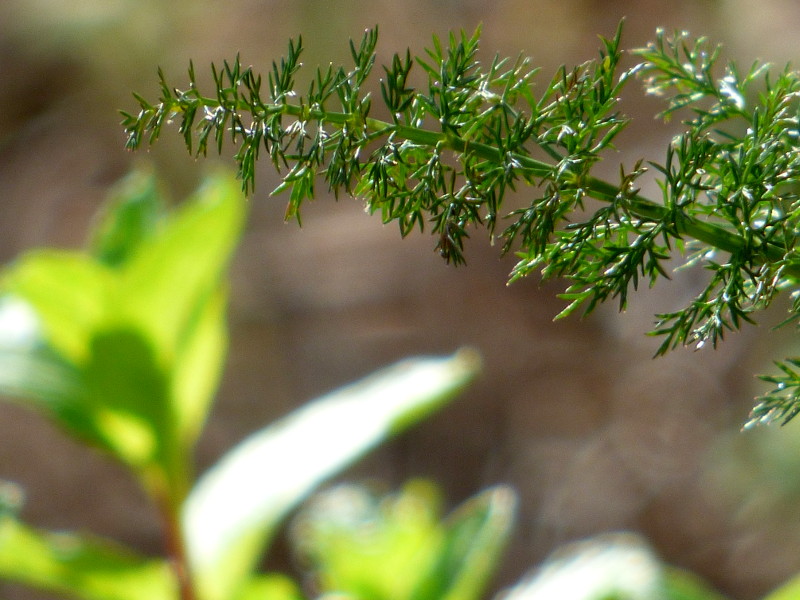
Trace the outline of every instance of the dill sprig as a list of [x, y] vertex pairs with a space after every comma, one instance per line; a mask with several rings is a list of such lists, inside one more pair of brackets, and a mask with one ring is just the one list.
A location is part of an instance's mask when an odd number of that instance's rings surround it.
[[[221, 153], [229, 139], [245, 193], [255, 189], [255, 165], [264, 152], [283, 178], [272, 194], [288, 193], [286, 218], [300, 220], [303, 202], [314, 197], [320, 179], [334, 193], [355, 196], [386, 223], [397, 222], [402, 236], [429, 227], [436, 239], [436, 249], [447, 262], [464, 264], [464, 245], [471, 232], [483, 229], [519, 258], [510, 275], [511, 282], [535, 272], [568, 280], [562, 318], [580, 309], [584, 315], [610, 299], [625, 309], [629, 294], [645, 280], [649, 286], [670, 275], [667, 263], [680, 256], [684, 266], [702, 264], [710, 273], [704, 288], [682, 309], [658, 315], [652, 335], [662, 338], [657, 355], [683, 345], [716, 345], [729, 332], [754, 321], [753, 313], [768, 307], [781, 290], [794, 296], [789, 322], [800, 316], [800, 259], [794, 247], [800, 214], [799, 75], [788, 68], [776, 74], [759, 62], [742, 71], [733, 63], [720, 64], [720, 48], [682, 32], [669, 36], [659, 29], [654, 42], [632, 53], [641, 61], [633, 67], [622, 67], [621, 24], [612, 39], [601, 38], [599, 57], [572, 68], [561, 67], [541, 90], [534, 84], [539, 71], [527, 58], [495, 58], [485, 66], [477, 58], [480, 30], [434, 40], [421, 58], [397, 53], [383, 69], [380, 84], [383, 118], [373, 117], [373, 98], [364, 88], [376, 62], [377, 29], [367, 30], [359, 44], [350, 41], [351, 66], [317, 69], [304, 93], [297, 89], [295, 77], [301, 66], [302, 40], [290, 41], [286, 57], [274, 63], [265, 80], [238, 58], [213, 68], [214, 94], [202, 95], [190, 64], [188, 88], [174, 89], [159, 70], [161, 98], [154, 104], [137, 95], [138, 113], [123, 113], [128, 149], [157, 141], [165, 124], [175, 121], [190, 154], [205, 156], [210, 145]], [[592, 171], [630, 120], [618, 108], [619, 97], [636, 74], [648, 93], [664, 97], [663, 118], [681, 117], [684, 130], [669, 142], [662, 161], [643, 158], [628, 168], [621, 167], [618, 182], [597, 178]], [[800, 412], [800, 358], [777, 363], [783, 375], [763, 378], [775, 384], [774, 391], [760, 399], [748, 423], [789, 420]], [[659, 175], [660, 199], [641, 196], [636, 181], [650, 168]], [[506, 194], [522, 188], [531, 200], [522, 208], [503, 210]], [[428, 83], [418, 89], [409, 84], [412, 70], [420, 70]]]

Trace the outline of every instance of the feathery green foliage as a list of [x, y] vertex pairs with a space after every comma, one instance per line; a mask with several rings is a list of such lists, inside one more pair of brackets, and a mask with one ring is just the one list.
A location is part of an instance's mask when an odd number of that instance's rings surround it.
[[[716, 345], [726, 333], [754, 321], [753, 312], [767, 308], [781, 289], [793, 295], [790, 323], [800, 315], [800, 258], [794, 248], [800, 210], [797, 193], [800, 170], [798, 106], [800, 75], [788, 69], [775, 74], [763, 63], [741, 71], [734, 63], [720, 64], [720, 50], [702, 38], [692, 42], [685, 32], [669, 36], [658, 30], [655, 42], [633, 52], [641, 62], [630, 68], [622, 67], [621, 26], [610, 40], [603, 38], [599, 57], [573, 68], [562, 67], [541, 89], [533, 83], [537, 72], [527, 59], [496, 58], [484, 66], [477, 59], [480, 30], [435, 40], [422, 59], [399, 53], [383, 70], [380, 87], [385, 119], [372, 117], [372, 97], [363, 90], [375, 62], [376, 30], [368, 30], [359, 44], [350, 43], [353, 67], [318, 69], [304, 94], [295, 87], [303, 41], [290, 42], [287, 56], [273, 66], [265, 81], [238, 58], [214, 70], [215, 94], [203, 96], [190, 66], [188, 89], [173, 89], [160, 72], [161, 98], [154, 104], [137, 95], [139, 113], [123, 113], [129, 149], [157, 141], [165, 123], [175, 120], [191, 154], [205, 155], [211, 143], [220, 154], [229, 137], [245, 192], [254, 190], [256, 162], [264, 151], [284, 178], [273, 193], [289, 192], [286, 217], [299, 220], [303, 201], [314, 197], [319, 178], [337, 195], [343, 192], [363, 199], [368, 209], [397, 224], [402, 235], [429, 227], [437, 238], [436, 249], [449, 262], [463, 264], [465, 238], [482, 226], [520, 259], [511, 273], [511, 282], [537, 271], [545, 278], [563, 277], [570, 282], [562, 297], [570, 303], [559, 318], [581, 309], [585, 315], [607, 299], [625, 307], [630, 291], [668, 276], [667, 262], [680, 255], [685, 265], [701, 264], [710, 272], [706, 285], [684, 308], [658, 316], [653, 334], [662, 339], [657, 355], [683, 345]], [[618, 98], [635, 74], [644, 81], [646, 92], [665, 97], [664, 119], [680, 116], [685, 129], [668, 143], [663, 161], [640, 160], [628, 168], [621, 167], [619, 181], [609, 183], [594, 176], [592, 171], [630, 120], [618, 110]], [[754, 409], [749, 423], [789, 420], [800, 411], [800, 377], [792, 359], [778, 364], [785, 376], [765, 378], [777, 385]], [[658, 173], [661, 197], [654, 201], [640, 195], [636, 182], [650, 167]], [[524, 184], [531, 201], [523, 208], [503, 209], [506, 193]], [[421, 70], [428, 84], [417, 89], [410, 84], [413, 69]]]

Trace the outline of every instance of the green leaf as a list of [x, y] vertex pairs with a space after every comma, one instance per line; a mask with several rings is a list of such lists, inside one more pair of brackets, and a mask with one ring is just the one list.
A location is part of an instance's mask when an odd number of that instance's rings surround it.
[[698, 578], [688, 573], [664, 565], [641, 538], [633, 534], [614, 533], [601, 535], [584, 541], [569, 544], [559, 549], [539, 568], [501, 596], [505, 600], [611, 600], [725, 600], [722, 596], [707, 586]]
[[436, 576], [436, 564], [443, 547], [444, 527], [439, 520], [442, 502], [440, 491], [431, 481], [411, 480], [399, 492], [384, 495], [365, 485], [342, 484], [315, 495], [309, 500], [292, 524], [292, 540], [317, 589], [326, 594], [375, 600], [428, 600], [429, 596], [418, 593], [425, 582]]
[[272, 573], [253, 577], [247, 581], [235, 597], [235, 600], [303, 600], [303, 596], [300, 591], [297, 584], [287, 576], [275, 573]]
[[82, 252], [39, 249], [27, 253], [13, 263], [3, 274], [3, 289], [12, 295], [25, 300], [33, 310], [43, 338], [49, 346], [65, 360], [77, 366], [88, 359], [93, 332], [106, 321], [116, 300], [113, 296], [114, 275], [110, 270]]
[[23, 400], [52, 418], [72, 434], [107, 451], [143, 474], [158, 465], [168, 465], [172, 425], [166, 374], [154, 361], [152, 348], [136, 329], [89, 328], [82, 334], [90, 336], [80, 354], [87, 355], [79, 362], [69, 362], [45, 343], [40, 334], [41, 328], [30, 305], [12, 296], [0, 297], [0, 393], [18, 400]]
[[188, 451], [199, 435], [218, 387], [224, 364], [228, 341], [226, 316], [227, 302], [227, 294], [221, 285], [203, 304], [191, 329], [187, 331], [183, 343], [182, 350], [175, 358], [171, 372], [171, 392], [172, 402], [176, 409], [176, 426], [181, 439], [181, 446]]
[[766, 596], [763, 600], [800, 600], [800, 575], [794, 577]]
[[10, 398], [24, 401], [42, 412], [54, 417], [74, 434], [85, 439], [92, 439], [94, 432], [81, 409], [82, 397], [81, 375], [78, 369], [42, 343], [40, 322], [30, 305], [12, 296], [2, 296], [0, 300], [0, 394]]
[[132, 298], [127, 309], [156, 343], [160, 357], [170, 360], [181, 351], [206, 302], [217, 292], [239, 238], [244, 221], [246, 202], [234, 179], [219, 175], [208, 179], [194, 197], [184, 204], [179, 212], [159, 234], [145, 241], [126, 266], [121, 287], [123, 295]]
[[[94, 238], [94, 256], [88, 253], [40, 250], [27, 253], [4, 273], [3, 288], [12, 297], [0, 311], [0, 392], [31, 401], [80, 437], [108, 451], [134, 469], [152, 492], [155, 487], [182, 500], [188, 487], [189, 451], [198, 435], [218, 383], [226, 348], [224, 275], [244, 223], [245, 201], [234, 179], [220, 175], [210, 178], [194, 198], [162, 221], [159, 230], [151, 230], [160, 209], [154, 183], [149, 176], [133, 176], [113, 198]], [[31, 330], [25, 343], [18, 341], [19, 315], [25, 303]]]
[[425, 586], [424, 593], [416, 593], [413, 598], [426, 598], [430, 600], [476, 600], [482, 597], [509, 538], [515, 518], [517, 500], [512, 488], [500, 486], [485, 491], [463, 504], [447, 519], [444, 543], [429, 585]]
[[514, 516], [516, 499], [511, 488], [499, 487], [488, 490], [465, 502], [443, 522], [439, 518], [441, 501], [438, 489], [428, 481], [411, 481], [399, 493], [381, 497], [363, 486], [341, 485], [313, 497], [297, 518], [292, 529], [293, 537], [305, 563], [309, 564], [320, 591], [373, 600], [473, 600], [481, 597], [509, 535]]
[[103, 328], [92, 337], [90, 359], [82, 369], [83, 399], [86, 418], [92, 420], [103, 439], [103, 445], [128, 464], [142, 470], [155, 463], [164, 467], [167, 473], [175, 472], [170, 466], [169, 453], [174, 450], [175, 439], [173, 433], [175, 429], [170, 408], [167, 373], [157, 362], [152, 343], [137, 328]]
[[165, 204], [157, 187], [156, 179], [151, 172], [137, 171], [131, 174], [115, 187], [97, 219], [97, 223], [90, 237], [90, 252], [103, 264], [114, 267], [124, 264], [136, 250], [143, 240], [152, 236], [157, 230], [160, 222], [164, 216]]
[[49, 592], [87, 600], [174, 600], [177, 596], [177, 585], [166, 562], [143, 558], [111, 542], [97, 538], [65, 533], [54, 534], [35, 530], [10, 517], [0, 517], [0, 578], [38, 588]]
[[121, 295], [130, 299], [125, 308], [153, 344], [158, 362], [167, 366], [174, 378], [171, 403], [176, 430], [181, 446], [188, 447], [195, 441], [217, 386], [227, 343], [225, 323], [225, 296], [221, 290], [227, 268], [240, 236], [246, 212], [246, 202], [236, 182], [230, 177], [220, 175], [208, 179], [198, 193], [159, 234], [146, 241], [126, 266], [121, 284]]
[[725, 600], [725, 597], [713, 589], [704, 581], [698, 576], [690, 572], [670, 566], [664, 566], [663, 579], [663, 587], [666, 600]]
[[450, 357], [406, 360], [307, 405], [280, 421], [250, 436], [231, 451], [199, 481], [184, 505], [183, 521], [189, 559], [205, 600], [223, 600], [232, 596], [247, 578], [262, 550], [282, 518], [319, 483], [338, 472], [388, 436], [409, 425], [409, 415], [419, 418], [443, 405], [468, 383], [477, 373], [479, 361], [474, 351], [463, 350]]

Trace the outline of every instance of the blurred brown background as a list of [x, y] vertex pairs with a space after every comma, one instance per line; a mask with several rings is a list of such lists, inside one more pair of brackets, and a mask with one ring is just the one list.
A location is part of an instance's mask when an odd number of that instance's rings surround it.
[[[624, 529], [642, 533], [665, 560], [700, 573], [733, 598], [754, 599], [800, 569], [800, 525], [793, 509], [800, 498], [797, 427], [739, 434], [755, 393], [762, 392], [751, 376], [784, 351], [791, 332], [768, 335], [767, 327], [732, 335], [720, 350], [682, 351], [652, 362], [656, 341], [645, 336], [655, 312], [672, 310], [688, 299], [703, 273], [684, 273], [652, 290], [637, 294], [625, 315], [608, 306], [588, 320], [551, 321], [563, 304], [554, 297], [562, 286], [532, 280], [504, 286], [514, 258], [501, 256], [479, 232], [469, 241], [466, 268], [447, 267], [433, 251], [435, 241], [423, 234], [401, 240], [396, 229], [364, 214], [357, 200], [321, 197], [305, 209], [303, 229], [282, 222], [283, 200], [267, 197], [277, 180], [266, 167], [259, 173], [250, 224], [233, 268], [232, 343], [223, 390], [198, 454], [201, 468], [246, 434], [305, 401], [408, 354], [448, 353], [463, 345], [476, 346], [485, 357], [485, 370], [478, 384], [443, 413], [392, 442], [345, 475], [347, 479], [377, 478], [396, 486], [410, 476], [429, 476], [442, 483], [452, 505], [494, 482], [513, 483], [522, 498], [520, 526], [497, 585], [509, 584], [561, 543], [600, 532]], [[625, 47], [637, 47], [652, 39], [656, 26], [708, 35], [745, 64], [758, 57], [781, 64], [797, 58], [796, 32], [800, 22], [800, 5], [793, 0], [595, 1], [454, 0], [399, 2], [209, 0], [2, 0], [0, 14], [0, 258], [5, 262], [32, 245], [81, 245], [94, 212], [110, 185], [137, 163], [153, 164], [178, 199], [193, 187], [213, 161], [192, 161], [172, 131], [150, 153], [127, 154], [117, 108], [133, 110], [132, 90], [154, 99], [158, 64], [176, 86], [182, 85], [190, 58], [200, 71], [237, 53], [263, 73], [283, 53], [288, 37], [304, 35], [307, 66], [348, 60], [347, 39], [378, 23], [380, 61], [407, 47], [420, 54], [432, 35], [483, 24], [482, 56], [530, 54], [546, 80], [558, 65], [595, 57], [599, 34], [611, 35], [621, 17], [626, 16]], [[0, 477], [20, 482], [28, 492], [24, 518], [48, 528], [85, 528], [116, 536], [148, 552], [159, 552], [159, 532], [153, 513], [121, 470], [70, 442], [37, 417], [15, 406], [0, 405]], [[651, 117], [661, 106], [631, 85], [624, 107], [638, 119], [620, 144], [624, 151], [603, 166], [608, 174], [644, 155], [660, 161], [671, 131]], [[0, 595], [15, 599], [40, 597], [0, 583]]]

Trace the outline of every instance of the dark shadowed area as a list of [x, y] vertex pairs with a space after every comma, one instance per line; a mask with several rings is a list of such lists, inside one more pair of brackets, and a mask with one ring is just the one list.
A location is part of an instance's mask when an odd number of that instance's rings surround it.
[[[320, 195], [304, 209], [302, 228], [283, 221], [284, 199], [268, 196], [278, 180], [266, 162], [259, 171], [249, 224], [232, 270], [231, 347], [222, 390], [199, 449], [199, 470], [248, 433], [310, 399], [408, 355], [449, 353], [466, 344], [480, 350], [486, 364], [479, 382], [443, 412], [383, 447], [344, 475], [344, 480], [379, 479], [394, 487], [411, 477], [430, 477], [441, 483], [452, 505], [493, 483], [511, 483], [522, 497], [520, 523], [495, 588], [514, 581], [563, 543], [601, 532], [627, 530], [642, 533], [664, 560], [699, 573], [732, 598], [755, 599], [800, 569], [800, 527], [792, 516], [799, 470], [781, 471], [752, 449], [764, 435], [796, 448], [799, 423], [780, 430], [738, 434], [759, 388], [753, 377], [789, 338], [791, 331], [770, 335], [767, 325], [732, 335], [717, 351], [686, 349], [653, 361], [657, 341], [645, 336], [656, 312], [672, 310], [691, 297], [703, 272], [683, 272], [652, 290], [637, 293], [625, 314], [606, 306], [586, 320], [551, 321], [564, 305], [556, 296], [563, 285], [529, 280], [505, 286], [514, 257], [502, 257], [481, 231], [468, 241], [466, 268], [448, 267], [434, 251], [435, 239], [423, 233], [402, 240], [397, 230], [366, 214], [359, 200]], [[205, 171], [220, 164], [234, 168], [226, 156], [197, 162], [187, 155], [177, 132], [167, 131], [151, 152], [126, 153], [118, 109], [135, 110], [131, 92], [157, 97], [157, 65], [179, 86], [192, 59], [202, 82], [210, 81], [208, 65], [237, 55], [263, 73], [284, 51], [288, 38], [303, 34], [308, 66], [348, 61], [347, 40], [378, 24], [380, 62], [409, 47], [418, 55], [434, 35], [483, 25], [482, 56], [529, 54], [546, 81], [561, 63], [575, 64], [596, 56], [599, 34], [612, 35], [620, 18], [626, 17], [623, 45], [631, 49], [652, 40], [656, 27], [688, 30], [724, 43], [726, 55], [748, 65], [756, 57], [781, 65], [796, 58], [800, 5], [789, 0], [583, 1], [464, 0], [388, 2], [149, 0], [4, 0], [0, 5], [0, 254], [4, 263], [31, 246], [79, 246], [108, 187], [138, 164], [152, 165], [177, 199], [193, 189]], [[0, 404], [0, 478], [19, 482], [26, 490], [25, 520], [51, 528], [80, 528], [114, 536], [148, 553], [161, 552], [156, 515], [119, 467], [67, 440], [45, 421], [17, 405]], [[637, 119], [620, 141], [620, 154], [601, 168], [612, 177], [642, 156], [661, 161], [674, 127], [652, 119], [661, 106], [633, 83], [622, 107]], [[0, 595], [10, 600], [45, 597], [0, 584]], [[277, 556], [273, 567], [291, 569], [291, 558]], [[524, 202], [536, 189], [522, 188], [513, 202]], [[643, 191], [658, 199], [653, 182]]]

